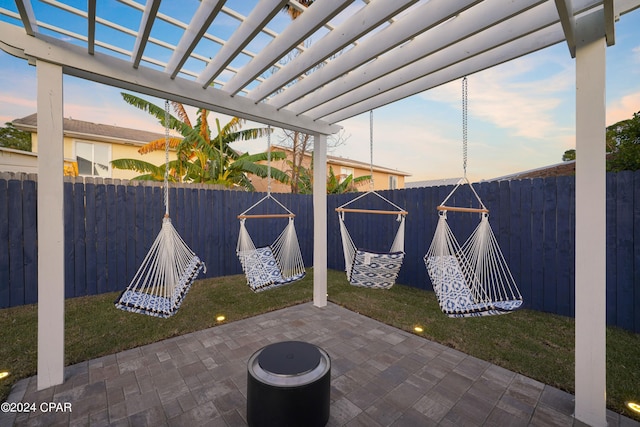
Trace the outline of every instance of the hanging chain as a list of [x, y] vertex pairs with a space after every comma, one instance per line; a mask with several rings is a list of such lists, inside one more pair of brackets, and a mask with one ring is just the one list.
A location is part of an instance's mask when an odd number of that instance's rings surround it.
[[165, 215], [167, 218], [169, 215], [169, 192], [168, 187], [169, 165], [169, 151], [170, 139], [169, 132], [170, 120], [169, 101], [168, 98], [165, 102], [165, 114], [164, 118], [165, 126], [165, 160], [164, 183], [164, 193]]
[[467, 165], [468, 153], [468, 134], [467, 130], [468, 118], [468, 98], [467, 77], [465, 76], [462, 80], [462, 122], [463, 144], [462, 148], [463, 156], [463, 165], [464, 177], [466, 178]]
[[370, 110], [370, 190], [374, 190], [373, 168], [373, 110]]
[[267, 138], [268, 142], [267, 161], [268, 161], [267, 176], [267, 193], [270, 194], [271, 192], [271, 127], [269, 124], [268, 129], [268, 133]]

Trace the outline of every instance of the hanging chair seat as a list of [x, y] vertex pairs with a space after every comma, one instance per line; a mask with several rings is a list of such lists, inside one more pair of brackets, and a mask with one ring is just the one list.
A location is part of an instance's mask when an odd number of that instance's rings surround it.
[[401, 251], [384, 253], [380, 253], [361, 250], [356, 250], [354, 258], [348, 279], [351, 285], [376, 289], [388, 289], [392, 287], [396, 280], [404, 259], [405, 253]]
[[288, 277], [284, 277], [281, 269], [273, 253], [271, 246], [257, 248], [248, 250], [238, 251], [238, 256], [247, 279], [247, 282], [253, 292], [258, 292], [270, 289], [302, 279], [305, 275], [304, 271], [298, 273]]
[[523, 302], [521, 299], [496, 301], [478, 301], [473, 296], [461, 270], [458, 258], [452, 255], [431, 256], [425, 255], [424, 261], [441, 309], [447, 316], [455, 318], [468, 317], [478, 317], [505, 314], [520, 308]]
[[202, 271], [206, 271], [206, 266], [196, 254], [186, 245], [173, 226], [170, 219], [167, 215], [163, 220], [163, 224], [161, 230], [131, 282], [114, 303], [116, 308], [126, 311], [150, 315], [156, 317], [166, 318], [175, 314], [194, 281]]
[[198, 257], [194, 255], [180, 275], [178, 282], [171, 296], [167, 297], [154, 293], [153, 289], [136, 290], [126, 289], [121, 293], [119, 297], [115, 302], [115, 306], [120, 309], [126, 311], [150, 315], [155, 317], [166, 318], [172, 316], [179, 308], [185, 296], [190, 289], [194, 281], [204, 268], [204, 264]]

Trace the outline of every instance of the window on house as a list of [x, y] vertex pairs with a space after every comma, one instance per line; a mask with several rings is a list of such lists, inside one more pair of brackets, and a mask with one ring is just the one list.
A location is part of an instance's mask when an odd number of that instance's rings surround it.
[[393, 190], [398, 188], [397, 176], [391, 175], [389, 177], [389, 189], [391, 189]]
[[110, 160], [111, 154], [110, 146], [105, 144], [82, 142], [78, 141], [75, 145], [75, 152], [79, 175], [107, 178], [111, 176]]
[[340, 182], [343, 182], [349, 175], [353, 175], [354, 174], [354, 170], [353, 168], [345, 167], [341, 167], [340, 176]]

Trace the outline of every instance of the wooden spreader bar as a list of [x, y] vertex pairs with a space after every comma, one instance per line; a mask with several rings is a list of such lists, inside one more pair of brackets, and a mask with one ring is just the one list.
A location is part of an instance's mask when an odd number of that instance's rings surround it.
[[475, 213], [489, 213], [489, 210], [485, 208], [474, 208], [456, 207], [452, 207], [441, 205], [436, 207], [438, 211], [468, 212]]
[[388, 210], [373, 210], [365, 209], [345, 208], [336, 208], [335, 211], [338, 212], [346, 212], [361, 213], [378, 214], [401, 215], [408, 215], [408, 211]]
[[238, 219], [255, 218], [294, 218], [296, 214], [289, 213], [291, 214], [242, 214], [237, 216]]

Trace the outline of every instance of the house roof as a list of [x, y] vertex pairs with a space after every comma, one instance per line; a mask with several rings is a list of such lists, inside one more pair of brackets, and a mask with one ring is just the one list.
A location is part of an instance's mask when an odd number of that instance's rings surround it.
[[[327, 163], [337, 165], [348, 167], [356, 168], [369, 169], [371, 166], [369, 162], [364, 162], [337, 156], [327, 155]], [[373, 171], [401, 176], [411, 176], [411, 173], [373, 164]], [[272, 149], [277, 150], [292, 151], [291, 148], [277, 145], [274, 145]], [[305, 155], [310, 157], [312, 153], [306, 152]]]
[[405, 188], [412, 188], [429, 187], [442, 186], [455, 185], [459, 183], [462, 178], [458, 177], [459, 178], [447, 178], [427, 180], [418, 181], [410, 182], [405, 182]]
[[[63, 124], [63, 129], [66, 136], [115, 143], [139, 145], [143, 145], [149, 142], [165, 137], [164, 134], [103, 124], [98, 124], [69, 118], [65, 118]], [[24, 131], [33, 132], [37, 132], [37, 113], [17, 119], [12, 122], [16, 128]]]
[[551, 165], [519, 172], [490, 179], [484, 181], [496, 181], [513, 180], [526, 179], [541, 178], [557, 176], [562, 176], [575, 175], [575, 160], [565, 161], [561, 163]]

